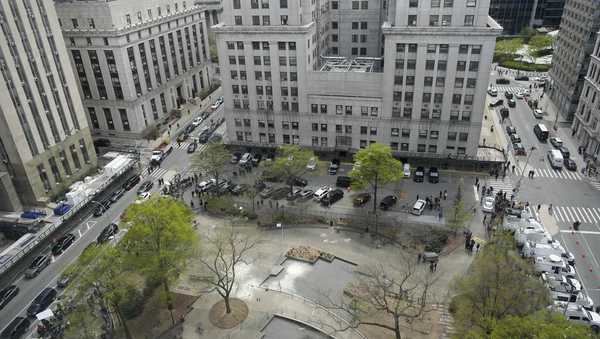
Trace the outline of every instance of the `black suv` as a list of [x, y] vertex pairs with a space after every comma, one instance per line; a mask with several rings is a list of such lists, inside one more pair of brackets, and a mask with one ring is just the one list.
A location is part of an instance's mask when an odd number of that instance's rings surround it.
[[127, 191], [134, 187], [135, 185], [139, 183], [141, 179], [140, 175], [135, 175], [127, 179], [127, 181], [122, 185], [123, 189], [127, 190]]
[[153, 186], [153, 182], [151, 181], [144, 181], [146, 182], [142, 183], [137, 192], [139, 194], [141, 194], [147, 192], [151, 190]]
[[420, 166], [416, 168], [413, 178], [415, 182], [423, 182], [424, 180], [425, 172], [424, 167]]
[[291, 176], [286, 182], [287, 185], [293, 184], [291, 185], [295, 186], [303, 187], [307, 186], [308, 183], [306, 179], [296, 176]]
[[94, 216], [97, 217], [102, 216], [104, 212], [108, 210], [110, 206], [111, 203], [110, 200], [108, 200], [104, 201], [99, 203], [100, 205], [96, 207], [93, 213]]
[[23, 317], [16, 317], [5, 329], [0, 335], [0, 338], [5, 339], [3, 338], [10, 339], [16, 339], [20, 338], [26, 334], [28, 330], [31, 325], [31, 321], [27, 318]]
[[339, 166], [340, 163], [338, 159], [333, 159], [330, 164], [328, 171], [329, 175], [336, 175], [338, 170]]
[[336, 186], [338, 187], [347, 188], [351, 186], [351, 178], [347, 176], [338, 176], [336, 180]]
[[115, 223], [111, 223], [103, 229], [99, 236], [97, 238], [97, 244], [101, 244], [107, 241], [112, 237], [117, 234], [119, 229], [117, 225]]
[[0, 310], [6, 306], [19, 292], [19, 288], [15, 285], [11, 285], [7, 287], [0, 291]]
[[338, 201], [342, 199], [344, 195], [343, 191], [340, 189], [335, 189], [328, 192], [325, 197], [323, 197], [320, 201], [322, 205], [329, 206]]
[[558, 147], [558, 149], [561, 153], [564, 159], [565, 158], [570, 158], [570, 152], [567, 147], [563, 146]]
[[69, 233], [65, 235], [58, 239], [52, 248], [52, 254], [56, 256], [61, 254], [75, 241], [75, 237], [73, 234]]
[[57, 292], [54, 288], [47, 287], [33, 300], [27, 311], [28, 317], [32, 317], [48, 308], [49, 306], [54, 300], [56, 298]]
[[29, 279], [33, 278], [38, 275], [41, 271], [51, 263], [51, 259], [49, 255], [41, 255], [37, 257], [36, 257], [25, 272], [25, 277]]
[[500, 78], [496, 79], [496, 84], [500, 84], [505, 85], [510, 84], [510, 80], [505, 78]]
[[439, 172], [437, 168], [438, 167], [431, 167], [429, 171], [428, 178], [429, 182], [432, 183], [438, 183], [439, 181]]
[[397, 197], [390, 195], [385, 197], [380, 201], [380, 208], [383, 210], [388, 210], [391, 206], [395, 205], [397, 201]]
[[505, 94], [506, 99], [511, 99], [513, 98], [513, 94], [510, 92], [506, 91]]
[[110, 198], [110, 202], [113, 203], [117, 202], [125, 193], [125, 191], [124, 189], [120, 189], [113, 192]]

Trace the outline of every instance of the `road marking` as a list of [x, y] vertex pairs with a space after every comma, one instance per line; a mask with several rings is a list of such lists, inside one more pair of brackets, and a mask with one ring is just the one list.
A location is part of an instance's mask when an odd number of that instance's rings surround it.
[[590, 223], [589, 222], [585, 217], [583, 213], [581, 208], [577, 207], [575, 207], [574, 212], [576, 215], [578, 212], [578, 217], [580, 221], [582, 221], [586, 223]]
[[557, 220], [562, 222], [563, 218], [561, 211], [560, 212], [561, 207], [556, 207], [555, 210], [555, 215]]
[[585, 234], [596, 235], [600, 235], [600, 231], [583, 231], [565, 230], [560, 230], [560, 233], [574, 233]]
[[[575, 271], [578, 278], [578, 280], [581, 284], [582, 285], [582, 289], [586, 292], [586, 295], [589, 295], [588, 291], [586, 287], [582, 278], [579, 273], [579, 270], [576, 269]], [[572, 251], [570, 251], [563, 237], [563, 244], [565, 249], [570, 252], [574, 252]], [[561, 231], [562, 233], [562, 230]], [[599, 233], [600, 235], [600, 232]]]
[[595, 222], [596, 220], [588, 214], [587, 208], [583, 208], [583, 210], [582, 208], [583, 212], [590, 222], [590, 224], [592, 220], [593, 221]]
[[478, 190], [476, 186], [475, 185], [473, 186], [474, 192], [475, 201], [479, 201], [480, 199], [478, 192]]
[[78, 234], [79, 238], [82, 236], [81, 229], [78, 229]]

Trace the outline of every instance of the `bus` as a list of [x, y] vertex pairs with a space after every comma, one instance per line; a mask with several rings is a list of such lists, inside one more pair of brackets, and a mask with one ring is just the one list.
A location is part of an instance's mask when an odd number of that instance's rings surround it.
[[549, 132], [547, 128], [544, 124], [536, 124], [533, 129], [535, 134], [539, 140], [540, 141], [542, 142], [546, 142], [548, 138], [549, 134]]

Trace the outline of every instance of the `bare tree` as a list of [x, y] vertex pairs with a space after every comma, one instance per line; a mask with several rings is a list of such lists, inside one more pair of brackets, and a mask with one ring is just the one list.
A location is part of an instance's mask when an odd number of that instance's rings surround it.
[[248, 264], [246, 260], [248, 253], [256, 246], [256, 241], [246, 236], [235, 233], [232, 230], [208, 235], [204, 242], [207, 250], [207, 255], [203, 255], [198, 259], [211, 274], [202, 280], [212, 286], [212, 290], [215, 291], [222, 297], [226, 307], [226, 313], [231, 313], [230, 298], [236, 279], [236, 266], [241, 263]]
[[346, 289], [346, 296], [339, 302], [328, 296], [330, 305], [324, 306], [342, 313], [349, 323], [337, 331], [343, 331], [361, 326], [372, 326], [384, 329], [394, 333], [396, 339], [402, 339], [402, 329], [410, 326], [414, 320], [420, 319], [428, 312], [432, 311], [431, 305], [433, 299], [432, 286], [437, 280], [437, 276], [433, 273], [429, 273], [424, 266], [419, 267], [417, 261], [413, 259], [411, 254], [401, 254], [400, 262], [402, 269], [397, 269], [389, 265], [378, 265], [368, 268], [360, 278]]

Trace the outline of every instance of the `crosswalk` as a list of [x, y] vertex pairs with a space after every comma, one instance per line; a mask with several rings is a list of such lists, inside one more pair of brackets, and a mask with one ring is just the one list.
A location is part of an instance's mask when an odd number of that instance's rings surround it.
[[529, 173], [530, 169], [534, 171], [534, 178], [539, 177], [556, 179], [575, 180], [583, 180], [583, 176], [575, 171], [570, 171], [564, 168], [560, 170], [554, 169], [550, 167], [544, 168], [535, 168], [528, 165], [525, 171], [525, 174]]
[[169, 169], [158, 167], [154, 169], [148, 176], [153, 178], [156, 179], [161, 178], [168, 170]]
[[515, 94], [519, 92], [522, 92], [527, 88], [523, 87], [516, 86], [502, 85], [493, 85], [493, 87], [497, 89], [499, 97], [500, 96], [504, 96], [502, 95], [506, 92], [509, 92], [513, 94]]
[[512, 193], [514, 186], [511, 181], [509, 177], [505, 177], [507, 178], [501, 179], [502, 178], [496, 179], [492, 178], [488, 179], [482, 181], [480, 185], [484, 185], [487, 187], [493, 187], [493, 192], [496, 193], [500, 191], [507, 192], [507, 195], [513, 194]]
[[553, 216], [557, 222], [566, 223], [570, 224], [576, 221], [580, 221], [583, 224], [600, 224], [600, 208], [586, 207], [562, 206], [553, 206]]

